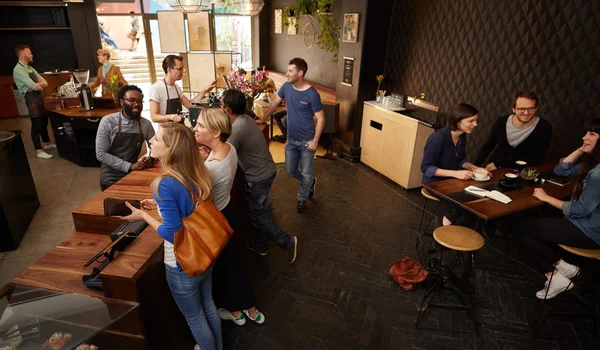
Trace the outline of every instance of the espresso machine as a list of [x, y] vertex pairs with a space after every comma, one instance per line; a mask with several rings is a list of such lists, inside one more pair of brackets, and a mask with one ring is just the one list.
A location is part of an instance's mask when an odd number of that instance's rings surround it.
[[89, 69], [78, 69], [73, 72], [74, 77], [76, 78], [77, 82], [81, 84], [79, 89], [80, 93], [80, 98], [81, 106], [83, 107], [82, 111], [89, 111], [94, 109], [94, 102], [91, 88], [87, 84], [89, 80]]

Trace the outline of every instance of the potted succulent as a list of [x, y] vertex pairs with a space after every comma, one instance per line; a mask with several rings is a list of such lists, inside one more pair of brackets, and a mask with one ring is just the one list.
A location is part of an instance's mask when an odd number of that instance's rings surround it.
[[536, 179], [538, 175], [538, 174], [535, 168], [531, 167], [529, 167], [524, 169], [523, 169], [521, 173], [520, 174], [521, 178], [522, 178], [527, 181], [532, 181]]

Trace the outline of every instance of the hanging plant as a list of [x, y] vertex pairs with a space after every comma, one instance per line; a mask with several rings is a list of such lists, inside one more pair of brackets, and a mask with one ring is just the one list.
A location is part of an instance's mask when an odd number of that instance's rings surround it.
[[340, 25], [335, 21], [332, 15], [327, 14], [323, 14], [318, 17], [318, 21], [321, 27], [321, 32], [317, 36], [317, 46], [325, 51], [334, 54], [331, 61], [336, 64], [338, 61], [339, 46], [338, 33], [340, 29]]
[[322, 14], [328, 14], [332, 12], [334, 0], [317, 0], [317, 13]]
[[[283, 12], [282, 17], [283, 26], [287, 26], [291, 25], [290, 18], [295, 18], [297, 13], [296, 8], [295, 6], [289, 6], [284, 8]], [[297, 28], [297, 21], [295, 21], [295, 25]]]

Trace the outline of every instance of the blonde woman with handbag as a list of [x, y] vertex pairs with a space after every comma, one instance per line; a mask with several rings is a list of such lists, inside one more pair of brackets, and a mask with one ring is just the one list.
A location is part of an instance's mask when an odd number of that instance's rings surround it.
[[140, 203], [144, 210], [159, 209], [163, 222], [159, 222], [145, 211], [137, 209], [127, 203], [128, 207], [132, 210], [132, 214], [122, 219], [132, 221], [145, 220], [164, 240], [164, 260], [168, 285], [179, 308], [185, 317], [188, 324], [197, 343], [195, 349], [210, 350], [223, 348], [220, 319], [212, 297], [212, 265], [201, 275], [189, 276], [176, 257], [175, 236], [183, 231], [182, 222], [196, 212], [196, 202], [210, 201], [212, 188], [210, 174], [200, 156], [193, 132], [185, 126], [175, 123], [164, 123], [151, 141], [152, 156], [162, 163], [162, 174], [153, 181], [152, 186], [154, 193], [154, 200], [145, 200]]

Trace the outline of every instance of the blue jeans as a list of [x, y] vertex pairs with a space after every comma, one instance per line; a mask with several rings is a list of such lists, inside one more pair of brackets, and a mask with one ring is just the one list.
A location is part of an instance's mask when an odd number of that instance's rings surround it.
[[109, 36], [105, 34], [101, 34], [102, 39], [103, 39], [109, 43], [111, 45], [117, 49], [119, 49], [119, 48], [114, 40], [114, 39]]
[[281, 248], [286, 250], [293, 247], [293, 239], [275, 223], [271, 217], [270, 212], [271, 187], [276, 174], [267, 179], [260, 181], [246, 181], [245, 192], [245, 196], [248, 208], [248, 214], [253, 225], [256, 229], [256, 248], [261, 252], [266, 252], [268, 247], [268, 239], [272, 240]]
[[280, 111], [273, 114], [273, 118], [281, 131], [283, 135], [287, 135], [287, 112], [286, 110], [284, 111]]
[[313, 167], [315, 151], [309, 151], [307, 148], [307, 141], [303, 141], [293, 140], [288, 138], [288, 139], [285, 149], [285, 158], [286, 168], [288, 175], [299, 180], [300, 182], [300, 188], [298, 194], [298, 200], [307, 200], [310, 189], [313, 183]]
[[223, 345], [221, 327], [221, 321], [212, 297], [212, 267], [202, 275], [194, 277], [189, 277], [184, 271], [165, 265], [167, 281], [172, 294], [180, 310], [184, 316], [196, 341], [203, 350], [223, 349]]

